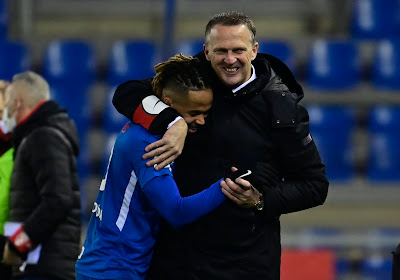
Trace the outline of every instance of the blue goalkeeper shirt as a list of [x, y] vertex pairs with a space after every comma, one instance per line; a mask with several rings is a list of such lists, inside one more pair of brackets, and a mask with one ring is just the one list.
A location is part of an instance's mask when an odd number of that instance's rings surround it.
[[132, 123], [128, 123], [123, 129], [117, 138], [111, 153], [105, 177], [101, 183], [99, 193], [93, 207], [85, 242], [76, 264], [76, 273], [84, 276], [97, 279], [145, 279], [145, 274], [149, 267], [155, 242], [159, 229], [159, 225], [162, 217], [175, 227], [190, 223], [213, 210], [223, 202], [225, 198], [221, 191], [220, 180], [201, 192], [192, 196], [182, 198], [176, 185], [169, 166], [159, 171], [145, 165], [146, 161], [142, 159], [146, 146], [158, 139], [143, 128]]

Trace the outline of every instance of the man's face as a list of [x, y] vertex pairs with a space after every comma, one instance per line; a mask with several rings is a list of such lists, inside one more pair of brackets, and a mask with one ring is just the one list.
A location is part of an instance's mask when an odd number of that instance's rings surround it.
[[222, 82], [230, 88], [236, 88], [248, 80], [251, 75], [251, 61], [255, 59], [258, 49], [258, 43], [253, 45], [251, 41], [251, 31], [244, 25], [229, 26], [215, 25], [210, 31], [208, 39], [208, 43], [205, 44], [204, 49], [206, 57], [211, 63], [212, 67]]
[[198, 127], [205, 124], [205, 119], [211, 107], [213, 98], [212, 89], [207, 89], [200, 91], [189, 91], [188, 93], [187, 100], [183, 102], [173, 102], [170, 106], [178, 111], [178, 112], [184, 119], [188, 125], [188, 133], [194, 133], [198, 131]]
[[8, 116], [11, 117], [14, 112], [16, 91], [18, 90], [18, 86], [13, 84], [11, 84], [7, 87], [4, 98], [4, 103], [2, 109], [3, 112], [6, 107], [7, 107], [8, 111]]

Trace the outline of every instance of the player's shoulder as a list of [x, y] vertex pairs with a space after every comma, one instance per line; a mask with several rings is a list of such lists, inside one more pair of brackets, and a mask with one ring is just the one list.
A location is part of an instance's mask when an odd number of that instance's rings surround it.
[[131, 147], [136, 147], [142, 150], [142, 148], [153, 142], [154, 142], [160, 139], [160, 137], [156, 136], [153, 135], [146, 130], [146, 129], [139, 125], [135, 124], [131, 122], [129, 122], [122, 128], [121, 132], [118, 137], [117, 140], [118, 145], [125, 145], [126, 142]]

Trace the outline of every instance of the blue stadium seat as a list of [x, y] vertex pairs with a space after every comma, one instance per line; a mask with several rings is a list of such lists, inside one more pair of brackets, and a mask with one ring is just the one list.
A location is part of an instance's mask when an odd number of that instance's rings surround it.
[[22, 72], [29, 70], [31, 66], [31, 59], [29, 50], [27, 46], [21, 43], [17, 42], [5, 41], [0, 41], [0, 79], [11, 80], [13, 75]]
[[187, 56], [193, 56], [202, 51], [203, 51], [203, 49], [204, 39], [192, 39], [190, 40], [184, 40], [178, 43], [177, 47], [176, 48], [176, 53], [182, 53]]
[[69, 114], [74, 120], [76, 124], [79, 134], [81, 137], [86, 134], [90, 127], [91, 122], [92, 106], [89, 96], [90, 86], [92, 85], [82, 85], [76, 86], [72, 80], [70, 84], [54, 83], [50, 85], [51, 98], [57, 102], [61, 106], [67, 110]]
[[390, 251], [394, 249], [395, 245], [399, 243], [400, 237], [400, 229], [394, 226], [392, 227], [378, 227], [372, 228], [367, 231], [366, 241], [364, 246], [366, 250], [373, 252], [373, 251], [377, 252], [381, 251], [385, 252]]
[[123, 115], [118, 112], [115, 108], [112, 103], [112, 98], [113, 94], [115, 91], [116, 87], [112, 87], [110, 90], [109, 94], [107, 96], [103, 114], [103, 131], [108, 134], [118, 133], [122, 128], [128, 121], [128, 119]]
[[325, 90], [322, 92], [328, 92], [331, 90], [346, 90], [358, 85], [360, 81], [361, 77], [360, 57], [358, 48], [352, 41], [328, 40], [317, 40], [312, 43], [307, 60], [306, 77], [306, 81], [310, 87]]
[[392, 273], [391, 275], [392, 265], [392, 259], [388, 257], [385, 257], [377, 255], [375, 256], [371, 256], [367, 257], [361, 261], [360, 267], [362, 279], [385, 280], [392, 279]]
[[261, 53], [266, 53], [272, 55], [283, 61], [294, 73], [296, 69], [294, 52], [294, 51], [292, 47], [288, 42], [277, 40], [258, 40], [259, 44], [259, 48], [258, 52]]
[[339, 249], [343, 246], [341, 242], [343, 235], [343, 231], [337, 228], [327, 227], [308, 227], [301, 230], [298, 237], [298, 243], [300, 247], [305, 249], [309, 248], [328, 249]]
[[110, 155], [116, 139], [119, 133], [111, 133], [107, 135], [105, 147], [103, 151], [103, 154], [101, 160], [101, 165], [100, 176], [104, 176], [109, 162]]
[[310, 120], [310, 131], [313, 138], [318, 147], [322, 159], [326, 166], [327, 177], [332, 181], [346, 181], [352, 179], [354, 175], [354, 167], [352, 151], [352, 135], [355, 123], [355, 116], [353, 111], [351, 108], [335, 106], [314, 106], [309, 108], [308, 109]]
[[0, 40], [5, 39], [7, 35], [8, 23], [8, 18], [7, 11], [6, 0], [0, 0]]
[[107, 81], [110, 86], [115, 86], [132, 79], [142, 79], [155, 76], [154, 65], [158, 62], [159, 56], [156, 45], [152, 41], [138, 40], [125, 41], [121, 40], [114, 43], [111, 49], [108, 68]]
[[91, 45], [85, 41], [73, 40], [55, 40], [50, 43], [45, 51], [43, 61], [43, 75], [50, 83], [69, 82], [91, 84], [96, 80], [96, 58], [95, 53]]
[[368, 121], [368, 130], [370, 135], [369, 154], [367, 174], [368, 179], [373, 182], [398, 181], [400, 180], [400, 149], [399, 145], [400, 141], [400, 107], [380, 106], [376, 106], [370, 110]]
[[44, 76], [49, 83], [51, 88], [51, 97], [62, 106], [67, 109], [70, 115], [75, 121], [79, 132], [80, 138], [84, 138], [90, 127], [91, 120], [92, 106], [90, 99], [90, 92], [96, 80], [96, 68], [97, 64], [95, 52], [91, 45], [87, 42], [79, 40], [53, 40], [47, 47], [44, 52], [42, 72]]
[[83, 186], [93, 172], [93, 168], [92, 163], [89, 146], [88, 138], [87, 137], [83, 137], [79, 139], [80, 152], [77, 159], [78, 175], [81, 183]]
[[341, 258], [336, 257], [335, 264], [335, 271], [336, 279], [351, 279], [349, 278], [348, 278], [351, 273], [351, 261], [347, 259]]
[[377, 88], [381, 89], [396, 90], [400, 90], [400, 40], [399, 39], [395, 40], [383, 40], [377, 43], [376, 47], [373, 61], [372, 66], [372, 84]]
[[400, 29], [400, 2], [397, 0], [355, 0], [352, 7], [350, 29], [352, 37], [360, 39], [371, 39], [394, 38], [398, 36]]

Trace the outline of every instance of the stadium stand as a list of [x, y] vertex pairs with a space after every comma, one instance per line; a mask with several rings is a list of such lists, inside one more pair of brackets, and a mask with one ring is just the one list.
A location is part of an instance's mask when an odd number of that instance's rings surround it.
[[193, 56], [203, 50], [204, 39], [203, 38], [199, 39], [201, 38], [197, 39], [195, 39], [183, 40], [178, 43], [176, 49], [176, 53], [182, 53], [187, 56]]
[[13, 75], [30, 69], [31, 65], [31, 59], [29, 47], [23, 43], [11, 41], [4, 40], [0, 42], [0, 79], [11, 80]]
[[373, 59], [372, 68], [372, 76], [371, 81], [372, 85], [378, 89], [389, 90], [400, 90], [400, 40], [398, 39], [384, 40], [377, 42]]
[[7, 12], [6, 1], [4, 0], [0, 0], [0, 40], [1, 40], [5, 39], [7, 35], [8, 24], [7, 16]]
[[107, 81], [108, 85], [113, 86], [117, 85], [132, 79], [141, 79], [154, 76], [154, 64], [158, 62], [159, 58], [158, 49], [155, 43], [147, 40], [121, 40], [114, 43], [111, 49], [109, 59], [107, 73]]
[[400, 181], [400, 150], [398, 144], [400, 141], [400, 107], [396, 106], [382, 106], [375, 106], [370, 110], [368, 120], [368, 130], [370, 135], [369, 154], [367, 176], [371, 182]]
[[261, 53], [265, 53], [270, 54], [276, 57], [282, 61], [291, 69], [294, 74], [296, 74], [296, 59], [294, 51], [292, 46], [289, 42], [282, 40], [275, 40], [261, 39], [263, 40], [258, 40], [259, 44], [259, 50], [257, 50]]
[[[283, 249], [295, 249], [285, 252], [284, 264], [296, 268], [313, 268], [317, 263], [308, 263], [308, 252], [317, 259], [323, 255], [315, 254], [314, 249], [330, 250], [326, 260], [330, 278], [334, 272], [336, 280], [390, 279], [390, 252], [399, 242], [399, 236], [385, 233], [379, 227], [389, 224], [398, 229], [399, 225], [394, 222], [399, 212], [400, 188], [400, 151], [399, 120], [400, 90], [399, 27], [399, 0], [278, 0], [268, 1], [248, 0], [251, 1], [230, 1], [230, 8], [245, 11], [256, 21], [260, 52], [273, 54], [289, 65], [306, 91], [304, 101], [310, 113], [311, 134], [318, 146], [326, 165], [331, 184], [330, 192], [324, 207], [281, 216]], [[52, 95], [79, 119], [86, 136], [94, 132], [101, 137], [83, 137], [81, 143], [80, 178], [93, 177], [93, 182], [82, 181], [83, 197], [89, 211], [105, 170], [115, 137], [127, 120], [112, 107], [111, 98], [116, 86], [128, 80], [146, 78], [154, 75], [153, 65], [161, 60], [159, 52], [164, 25], [162, 14], [163, 5], [154, 5], [153, 1], [133, 0], [100, 1], [95, 5], [84, 5], [81, 1], [59, 0], [43, 0], [35, 2], [30, 24], [23, 26], [23, 0], [0, 0], [0, 78], [9, 79], [16, 73], [29, 69], [40, 69], [52, 84]], [[178, 0], [175, 36], [170, 43], [176, 45], [176, 51], [192, 56], [202, 49], [204, 25], [210, 15], [226, 9], [226, 0], [215, 0], [206, 5], [201, 1]], [[54, 44], [53, 39], [61, 43], [52, 53], [64, 52], [66, 42], [77, 41], [69, 38], [81, 38], [80, 42], [87, 47], [87, 57], [70, 54], [59, 55], [57, 64], [50, 67], [46, 54], [33, 60], [30, 55], [40, 53]], [[100, 103], [93, 116], [90, 111], [93, 104], [88, 104], [90, 95]], [[4, 3], [10, 4], [7, 9], [16, 12], [5, 21]], [[82, 86], [81, 79], [97, 86], [94, 92]], [[79, 106], [66, 105], [74, 99], [75, 105], [87, 104], [86, 111], [78, 111]], [[333, 231], [318, 228], [321, 223], [331, 225]], [[297, 279], [296, 270], [291, 270], [292, 279]], [[21, 39], [23, 44], [6, 40]], [[355, 142], [354, 135], [359, 136], [362, 141]], [[100, 155], [93, 160], [93, 150]], [[297, 263], [286, 260], [287, 255]], [[94, 66], [89, 63], [92, 54]], [[330, 11], [334, 4], [337, 12]], [[355, 161], [354, 152], [360, 156]], [[311, 277], [305, 279], [329, 279]]]
[[84, 41], [64, 40], [57, 40], [51, 42], [45, 50], [43, 59], [42, 70], [43, 75], [47, 80], [51, 86], [53, 98], [68, 110], [76, 122], [81, 135], [89, 129], [92, 107], [89, 97], [89, 93], [96, 79], [96, 59], [94, 51], [90, 44]]
[[44, 51], [42, 63], [42, 75], [46, 78], [50, 85], [52, 98], [57, 101], [60, 105], [67, 109], [71, 117], [75, 120], [80, 138], [81, 153], [78, 158], [78, 164], [80, 179], [83, 181], [89, 177], [92, 171], [92, 164], [89, 152], [88, 134], [92, 124], [92, 116], [93, 110], [90, 98], [90, 93], [97, 77], [96, 68], [97, 67], [96, 56], [93, 48], [88, 42], [81, 40], [55, 40], [50, 42]]
[[306, 82], [311, 88], [320, 89], [322, 94], [334, 90], [345, 90], [354, 87], [360, 83], [361, 77], [361, 72], [360, 57], [357, 46], [352, 41], [344, 40], [319, 39], [312, 42], [309, 51], [306, 68]]
[[350, 32], [352, 37], [359, 39], [373, 39], [394, 38], [398, 36], [400, 29], [400, 2], [396, 0], [354, 0], [352, 8], [350, 26]]
[[385, 257], [378, 255], [374, 255], [376, 256], [370, 256], [362, 260], [360, 266], [361, 274], [363, 278], [362, 279], [385, 280], [391, 279], [391, 273], [392, 259], [389, 257]]
[[352, 179], [354, 175], [354, 166], [352, 154], [353, 147], [352, 140], [352, 135], [355, 123], [355, 118], [353, 110], [349, 107], [331, 106], [312, 106], [308, 108], [310, 119], [310, 130], [311, 134], [319, 148], [321, 156], [326, 166], [326, 172], [329, 179], [333, 181], [346, 181]]

